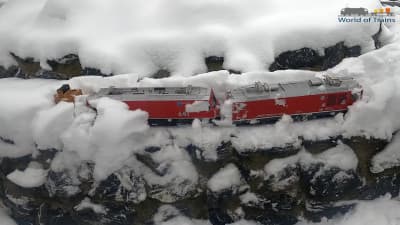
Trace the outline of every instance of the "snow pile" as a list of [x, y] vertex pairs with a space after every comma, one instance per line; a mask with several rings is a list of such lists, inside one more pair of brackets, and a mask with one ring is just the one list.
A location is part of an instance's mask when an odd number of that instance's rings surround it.
[[101, 205], [97, 204], [91, 202], [89, 198], [86, 197], [86, 198], [81, 201], [78, 205], [74, 206], [74, 210], [79, 211], [81, 211], [85, 209], [89, 209], [98, 214], [107, 214], [107, 212], [105, 208]]
[[39, 80], [34, 80], [26, 81], [18, 79], [2, 79], [0, 82], [0, 102], [2, 102], [0, 109], [0, 136], [1, 138], [13, 141], [15, 145], [10, 144], [0, 140], [0, 156], [6, 156], [17, 157], [32, 153], [34, 149], [33, 127], [32, 123], [38, 111], [52, 106], [52, 95], [55, 91], [54, 87], [55, 81]]
[[7, 175], [7, 179], [8, 179], [17, 185], [21, 187], [27, 188], [31, 188], [38, 187], [44, 184], [46, 180], [47, 172], [47, 171], [41, 168], [40, 164], [34, 163], [32, 163], [23, 171], [18, 170], [18, 169]]
[[240, 172], [237, 167], [233, 164], [228, 164], [211, 177], [208, 182], [208, 187], [211, 191], [216, 192], [220, 192], [226, 190], [232, 189], [234, 190], [240, 186], [242, 182], [241, 181], [241, 176]]
[[196, 192], [199, 176], [187, 152], [183, 149], [175, 145], [167, 145], [151, 155], [152, 160], [157, 164], [156, 173], [146, 166], [139, 167], [140, 174], [142, 174], [146, 182], [153, 190], [149, 194], [151, 197], [167, 203], [173, 202], [190, 194]]
[[47, 149], [51, 148], [62, 149], [62, 143], [60, 137], [64, 130], [69, 127], [73, 120], [74, 112], [74, 104], [72, 103], [61, 102], [54, 107], [45, 109], [38, 112], [33, 122], [33, 136], [38, 149]]
[[106, 98], [101, 98], [92, 103], [97, 108], [97, 116], [95, 112], [86, 112], [79, 115], [75, 118], [71, 126], [67, 128], [61, 137], [64, 147], [64, 151], [77, 152], [81, 160], [93, 160], [96, 164], [94, 174], [95, 178], [100, 179], [104, 179], [112, 172], [120, 168], [124, 161], [131, 156], [133, 152], [143, 150], [142, 140], [146, 140], [144, 132], [148, 129], [147, 120], [147, 113], [139, 110], [135, 111], [129, 111], [128, 106], [124, 103]]
[[0, 65], [10, 65], [15, 63], [8, 53], [13, 52], [22, 57], [32, 57], [39, 61], [43, 68], [49, 68], [46, 59], [60, 58], [71, 53], [78, 54], [83, 66], [99, 68], [105, 73], [120, 73], [133, 72], [145, 77], [161, 69], [168, 69], [175, 75], [189, 75], [206, 71], [204, 56], [225, 56], [225, 68], [242, 71], [261, 70], [266, 68], [278, 54], [284, 51], [310, 47], [321, 51], [323, 47], [328, 47], [344, 40], [347, 45], [362, 45], [364, 53], [374, 48], [371, 36], [378, 31], [378, 23], [338, 23], [337, 16], [343, 7], [365, 7], [371, 10], [380, 6], [379, 1], [352, 1], [350, 5], [347, 0], [334, 1], [324, 0], [305, 0], [301, 2], [288, 4], [278, 0], [271, 1], [255, 0], [250, 3], [240, 0], [218, 1], [174, 0], [166, 2], [161, 0], [123, 0], [117, 4], [107, 0], [10, 0], [0, 8]]
[[381, 198], [371, 201], [358, 201], [356, 207], [345, 215], [341, 217], [336, 218], [329, 220], [325, 220], [319, 223], [315, 223], [304, 221], [297, 223], [297, 225], [377, 225], [375, 224], [384, 225], [395, 225], [399, 224], [400, 218], [398, 213], [400, 209], [400, 201], [397, 199], [390, 200], [390, 196], [385, 196]]
[[398, 166], [400, 165], [400, 133], [396, 133], [396, 134], [389, 145], [381, 152], [374, 156], [371, 161], [371, 166], [370, 170], [374, 173], [378, 173], [382, 172], [386, 169]]

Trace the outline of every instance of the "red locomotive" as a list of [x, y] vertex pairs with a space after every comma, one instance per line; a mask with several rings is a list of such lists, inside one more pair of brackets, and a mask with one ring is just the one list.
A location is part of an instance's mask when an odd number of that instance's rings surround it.
[[265, 122], [277, 120], [284, 114], [290, 115], [295, 118], [310, 118], [333, 115], [342, 112], [346, 112], [349, 106], [362, 97], [362, 87], [352, 78], [336, 78], [325, 76], [324, 79], [317, 78], [309, 80], [287, 83], [270, 84], [257, 82], [253, 85], [236, 89], [229, 93], [229, 97], [232, 102], [232, 122], [237, 123]]
[[125, 102], [129, 107], [130, 110], [135, 110], [140, 109], [149, 113], [149, 123], [153, 125], [163, 125], [181, 123], [187, 123], [192, 121], [197, 118], [210, 120], [215, 119], [219, 116], [219, 104], [211, 88], [187, 86], [188, 87], [157, 87], [125, 88], [102, 88], [96, 95], [89, 96], [89, 100], [94, 98], [105, 97]]
[[221, 115], [219, 102], [216, 98], [211, 88], [189, 86], [185, 87], [165, 87], [103, 88], [97, 93], [88, 97], [88, 100], [102, 97], [106, 97], [125, 102], [131, 110], [140, 109], [149, 113], [149, 124], [154, 125], [166, 125], [190, 122], [195, 119], [208, 120], [220, 119], [220, 117], [230, 117], [234, 124], [248, 124], [275, 121], [285, 114], [297, 118], [310, 118], [334, 115], [340, 112], [346, 112], [349, 106], [362, 97], [363, 92], [361, 87], [354, 78], [343, 77], [337, 78], [326, 76], [322, 78], [316, 78], [308, 80], [286, 83], [269, 84], [258, 82], [254, 84], [229, 91], [226, 95], [230, 103], [231, 115]]

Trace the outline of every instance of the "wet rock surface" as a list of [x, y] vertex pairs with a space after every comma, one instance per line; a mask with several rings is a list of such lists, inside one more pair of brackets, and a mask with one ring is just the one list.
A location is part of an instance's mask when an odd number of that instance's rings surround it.
[[[368, 170], [371, 157], [387, 146], [385, 141], [361, 138], [343, 139], [339, 137], [328, 141], [312, 142], [304, 142], [301, 148], [314, 155], [318, 155], [336, 146], [338, 139], [350, 147], [358, 159], [357, 169], [344, 170], [337, 167], [327, 167], [321, 162], [303, 166], [298, 163], [289, 164], [274, 176], [265, 176], [264, 166], [275, 159], [285, 159], [299, 154], [301, 150], [290, 147], [286, 149], [265, 149], [253, 152], [239, 153], [228, 143], [220, 144], [217, 161], [205, 161], [190, 153], [196, 146], [190, 146], [185, 150], [198, 174], [198, 182], [194, 183], [189, 180], [172, 177], [166, 177], [173, 163], [160, 161], [158, 156], [173, 150], [164, 150], [154, 147], [148, 149], [144, 155], [138, 156], [128, 165], [116, 171], [100, 182], [95, 182], [93, 176], [93, 163], [84, 161], [72, 169], [53, 168], [50, 161], [58, 154], [56, 150], [41, 150], [35, 157], [27, 156], [14, 159], [2, 158], [0, 166], [0, 198], [18, 224], [153, 224], [155, 213], [168, 214], [172, 218], [180, 215], [195, 219], [208, 220], [213, 224], [227, 224], [243, 219], [256, 221], [262, 224], [271, 224], [288, 225], [297, 223], [299, 216], [317, 222], [324, 218], [331, 218], [346, 213], [355, 206], [350, 200], [364, 200], [375, 199], [389, 192], [394, 197], [399, 196], [400, 184], [400, 175], [396, 169], [386, 170], [379, 174], [373, 174]], [[5, 177], [16, 169], [24, 170], [32, 160], [42, 164], [48, 171], [45, 184], [34, 188], [20, 187]], [[218, 171], [230, 164], [237, 168], [240, 174], [240, 183], [217, 192], [210, 189], [209, 181]], [[161, 186], [154, 185], [149, 176], [153, 178], [166, 180]], [[161, 208], [169, 204], [174, 210]], [[91, 202], [85, 206], [84, 201]]]

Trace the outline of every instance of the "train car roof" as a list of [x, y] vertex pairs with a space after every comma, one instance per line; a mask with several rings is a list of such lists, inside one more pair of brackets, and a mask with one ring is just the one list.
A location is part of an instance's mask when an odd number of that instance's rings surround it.
[[210, 88], [191, 86], [184, 87], [139, 87], [117, 88], [113, 87], [100, 89], [97, 93], [88, 98], [93, 99], [103, 97], [107, 97], [118, 100], [123, 101], [142, 101], [173, 100], [209, 100], [212, 92]]
[[319, 94], [341, 92], [350, 91], [357, 88], [361, 88], [357, 81], [351, 77], [335, 77], [325, 76], [323, 79], [319, 78], [315, 78], [308, 80], [292, 82], [282, 83], [274, 83], [272, 84], [257, 82], [252, 85], [242, 87], [232, 90], [230, 94], [231, 99], [239, 101], [253, 100], [266, 99], [272, 99], [290, 97], [303, 96]]

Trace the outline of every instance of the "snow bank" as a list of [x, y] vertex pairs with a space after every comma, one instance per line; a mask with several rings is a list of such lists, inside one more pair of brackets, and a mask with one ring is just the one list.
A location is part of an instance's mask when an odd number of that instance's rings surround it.
[[144, 132], [148, 129], [147, 120], [147, 113], [139, 110], [134, 111], [130, 111], [127, 105], [121, 102], [106, 98], [101, 98], [91, 103], [97, 110], [97, 115], [93, 112], [85, 112], [77, 116], [70, 127], [62, 134], [61, 138], [63, 142], [65, 151], [77, 152], [81, 160], [93, 160], [96, 164], [94, 174], [95, 178], [100, 179], [104, 179], [112, 172], [120, 168], [124, 161], [131, 156], [132, 153], [143, 150], [143, 146], [139, 143], [146, 139]]
[[74, 104], [72, 103], [61, 102], [54, 107], [46, 109], [39, 111], [33, 121], [33, 136], [38, 149], [47, 149], [51, 148], [62, 149], [62, 143], [60, 137], [64, 130], [69, 127], [73, 120], [74, 112]]
[[36, 168], [35, 169], [35, 165], [31, 163], [24, 171], [16, 170], [15, 170], [11, 173], [7, 175], [7, 179], [8, 179], [17, 185], [26, 188], [31, 188], [38, 187], [44, 184], [46, 180], [47, 175], [47, 171], [41, 168], [42, 167]]
[[39, 80], [2, 79], [0, 82], [0, 100], [1, 104], [0, 109], [0, 137], [13, 141], [15, 145], [4, 142], [0, 140], [0, 156], [8, 156], [17, 157], [31, 153], [35, 149], [32, 129], [33, 129], [32, 121], [33, 121], [38, 111], [52, 106], [52, 95], [54, 92], [54, 87], [55, 81]]
[[237, 167], [233, 164], [228, 164], [211, 177], [208, 182], [208, 187], [211, 191], [216, 192], [218, 192], [231, 189], [240, 186], [241, 182], [241, 176], [240, 172]]
[[374, 173], [378, 173], [382, 172], [386, 169], [392, 168], [400, 165], [400, 133], [396, 133], [396, 134], [389, 145], [381, 152], [377, 154], [372, 158], [371, 162], [371, 166], [370, 170]]
[[338, 23], [337, 17], [342, 7], [365, 7], [371, 10], [380, 6], [379, 1], [353, 1], [305, 0], [300, 3], [293, 2], [289, 4], [277, 0], [271, 1], [255, 0], [250, 3], [242, 0], [233, 0], [218, 2], [208, 0], [199, 2], [195, 0], [174, 0], [166, 2], [162, 0], [145, 1], [141, 0], [123, 0], [117, 4], [106, 0], [16, 0], [9, 1], [0, 8], [0, 65], [9, 65], [14, 63], [8, 52], [13, 52], [22, 57], [33, 57], [40, 62], [43, 68], [49, 68], [46, 60], [60, 57], [72, 53], [79, 55], [83, 66], [99, 68], [105, 73], [112, 73], [116, 74], [130, 72], [146, 77], [160, 69], [169, 69], [173, 75], [189, 75], [205, 71], [204, 57], [213, 55], [225, 57], [225, 68], [242, 71], [261, 70], [266, 68], [278, 54], [284, 51], [308, 47], [320, 50], [324, 47], [331, 46], [343, 40], [348, 45], [360, 44], [365, 52], [373, 48], [372, 36], [378, 29], [378, 23], [359, 24], [355, 23]]
[[315, 223], [304, 221], [297, 223], [297, 225], [373, 225], [377, 224], [382, 225], [392, 225], [399, 224], [399, 217], [398, 213], [400, 209], [400, 201], [397, 199], [390, 199], [390, 196], [386, 196], [372, 201], [358, 201], [356, 207], [345, 215], [341, 217], [336, 218], [329, 220], [325, 220], [319, 223]]

